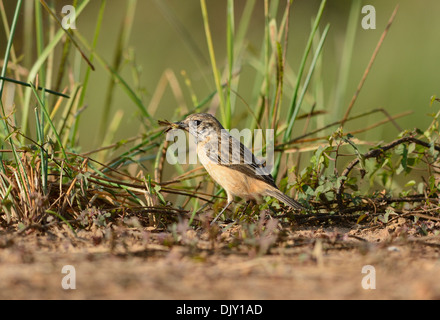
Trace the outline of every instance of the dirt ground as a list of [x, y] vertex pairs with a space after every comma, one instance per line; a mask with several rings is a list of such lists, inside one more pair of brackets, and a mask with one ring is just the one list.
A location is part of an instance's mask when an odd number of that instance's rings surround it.
[[[288, 226], [276, 222], [272, 233], [245, 232], [243, 225], [223, 226], [223, 230], [202, 228], [195, 230], [182, 228], [174, 232], [135, 227], [118, 226], [79, 232], [74, 236], [68, 228], [48, 232], [31, 228], [20, 233], [0, 229], [0, 299], [7, 299], [440, 299], [440, 249], [439, 222], [399, 218], [385, 225], [379, 222], [367, 222], [360, 225], [348, 221], [303, 222]], [[76, 289], [63, 289], [63, 282], [75, 285]], [[67, 265], [75, 267], [67, 271], [62, 268]]]

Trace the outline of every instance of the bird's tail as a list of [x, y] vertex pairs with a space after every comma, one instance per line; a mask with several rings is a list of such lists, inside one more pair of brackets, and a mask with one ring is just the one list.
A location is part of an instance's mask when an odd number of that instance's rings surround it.
[[296, 201], [283, 193], [280, 190], [276, 189], [270, 189], [266, 190], [267, 195], [273, 197], [287, 205], [293, 208], [293, 209], [302, 210], [306, 209], [306, 208]]

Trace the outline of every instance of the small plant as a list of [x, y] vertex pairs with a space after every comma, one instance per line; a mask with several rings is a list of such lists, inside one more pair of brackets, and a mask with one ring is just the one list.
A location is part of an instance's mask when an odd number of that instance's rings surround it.
[[243, 241], [243, 244], [247, 246], [251, 249], [249, 254], [254, 255], [260, 256], [265, 254], [269, 252], [271, 247], [275, 244], [278, 238], [278, 224], [279, 220], [275, 219], [271, 219], [267, 220], [265, 211], [262, 211], [259, 218], [258, 222], [254, 223], [247, 223], [242, 225], [242, 228], [239, 233], [238, 238]]

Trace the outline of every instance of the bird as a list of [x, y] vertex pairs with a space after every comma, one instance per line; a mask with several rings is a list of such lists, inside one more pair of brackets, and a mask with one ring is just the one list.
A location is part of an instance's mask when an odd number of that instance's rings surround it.
[[274, 197], [288, 206], [296, 210], [301, 210], [305, 209], [302, 205], [279, 190], [275, 182], [273, 177], [262, 162], [256, 158], [252, 152], [237, 139], [230, 135], [229, 133], [214, 116], [208, 113], [196, 113], [188, 116], [182, 121], [171, 124], [174, 129], [182, 129], [188, 132], [195, 138], [197, 149], [197, 153], [199, 160], [211, 177], [217, 183], [223, 188], [227, 195], [227, 204], [210, 224], [213, 225], [225, 211], [234, 202], [234, 197], [238, 197], [249, 201], [259, 201], [266, 196]]

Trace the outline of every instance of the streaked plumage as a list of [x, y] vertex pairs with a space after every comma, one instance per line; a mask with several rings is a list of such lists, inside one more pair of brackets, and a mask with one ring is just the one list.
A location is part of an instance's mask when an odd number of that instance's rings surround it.
[[228, 198], [228, 204], [216, 218], [213, 222], [221, 215], [232, 202], [235, 196], [249, 200], [254, 200], [258, 201], [264, 196], [271, 196], [291, 207], [298, 210], [304, 208], [301, 204], [281, 192], [276, 185], [274, 179], [261, 162], [255, 157], [251, 151], [238, 140], [229, 134], [215, 117], [206, 113], [189, 115], [185, 120], [175, 124], [179, 127], [186, 130], [195, 138], [197, 145], [197, 152], [200, 161], [211, 176], [226, 191]]

